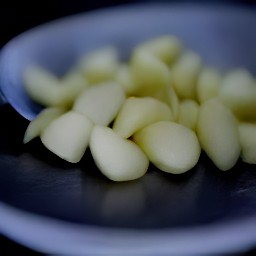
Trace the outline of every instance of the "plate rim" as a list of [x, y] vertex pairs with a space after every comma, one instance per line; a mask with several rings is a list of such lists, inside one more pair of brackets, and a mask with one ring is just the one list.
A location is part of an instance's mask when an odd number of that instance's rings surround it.
[[[15, 208], [4, 203], [0, 202], [0, 231], [8, 237], [34, 250], [46, 253], [55, 254], [70, 254], [97, 253], [97, 255], [114, 255], [112, 254], [132, 255], [139, 252], [143, 255], [165, 253], [193, 254], [242, 252], [253, 248], [256, 243], [256, 216], [240, 219], [239, 222], [233, 220], [192, 227], [152, 229], [141, 230], [126, 228], [121, 228], [93, 226], [75, 223], [40, 215]], [[41, 232], [33, 232], [36, 230]]]

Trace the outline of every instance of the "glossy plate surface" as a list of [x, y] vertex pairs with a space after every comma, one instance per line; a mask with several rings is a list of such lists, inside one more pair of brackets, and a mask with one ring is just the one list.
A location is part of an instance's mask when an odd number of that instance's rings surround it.
[[26, 65], [33, 63], [41, 65], [58, 74], [64, 73], [81, 54], [106, 45], [115, 45], [119, 50], [122, 58], [125, 59], [134, 45], [146, 39], [163, 34], [175, 34], [184, 42], [185, 46], [200, 53], [205, 64], [225, 69], [244, 67], [256, 74], [256, 30], [252, 29], [256, 21], [256, 12], [236, 7], [188, 5], [140, 5], [114, 8], [74, 16], [50, 23], [26, 32], [10, 42], [1, 53], [0, 68], [1, 88], [6, 98], [21, 115], [7, 105], [0, 109], [2, 123], [0, 127], [0, 213], [0, 231], [26, 245], [38, 250], [57, 253], [94, 252], [125, 252], [129, 253], [168, 252], [193, 252], [198, 253], [239, 250], [256, 244], [256, 167], [239, 162], [233, 169], [227, 172], [218, 171], [208, 158], [202, 154], [198, 165], [187, 173], [179, 176], [162, 173], [152, 166], [144, 177], [134, 182], [114, 183], [104, 178], [97, 169], [88, 151], [80, 163], [76, 165], [68, 164], [49, 153], [37, 139], [25, 146], [22, 145], [22, 138], [28, 121], [21, 116], [31, 119], [38, 110], [25, 96], [22, 88], [21, 77], [22, 71]]

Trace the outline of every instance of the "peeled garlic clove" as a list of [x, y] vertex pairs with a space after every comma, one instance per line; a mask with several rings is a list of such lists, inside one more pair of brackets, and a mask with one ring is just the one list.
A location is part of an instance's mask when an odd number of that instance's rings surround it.
[[125, 64], [122, 64], [118, 69], [116, 74], [116, 78], [115, 79], [118, 84], [123, 88], [126, 94], [127, 95], [131, 95], [134, 89], [134, 82], [132, 76], [130, 72], [129, 66]]
[[175, 36], [165, 35], [166, 36], [162, 36], [155, 38], [151, 39], [143, 43], [138, 45], [135, 49], [137, 51], [145, 51], [153, 55], [168, 65], [171, 65], [176, 58], [177, 58], [180, 53], [182, 48], [181, 43]]
[[246, 121], [256, 121], [256, 84], [251, 74], [246, 70], [238, 69], [231, 72], [225, 76], [221, 85], [220, 93], [220, 97], [224, 104], [229, 107], [236, 116], [240, 119]]
[[60, 108], [56, 108], [52, 107], [53, 108], [47, 108], [40, 112], [36, 117], [36, 118], [31, 121], [28, 126], [25, 132], [23, 143], [27, 143], [36, 137], [40, 135], [43, 130], [55, 119], [61, 115], [65, 112], [65, 110]]
[[117, 116], [113, 125], [113, 130], [119, 135], [124, 138], [127, 138], [134, 134], [137, 131], [154, 122], [165, 120], [169, 120], [169, 121], [173, 119], [171, 110], [168, 105], [156, 99], [149, 97], [135, 98], [137, 97], [129, 97], [124, 103]]
[[107, 126], [114, 118], [117, 114], [121, 106], [125, 100], [125, 94], [122, 88], [116, 83], [112, 82], [107, 82], [109, 83], [104, 83], [92, 86], [84, 90], [82, 94], [78, 97], [74, 103], [73, 108], [74, 111], [82, 114], [92, 120], [94, 124], [102, 125]]
[[29, 66], [24, 72], [23, 83], [24, 81], [24, 87], [29, 97], [34, 101], [44, 106], [50, 107], [55, 106], [61, 106], [60, 101], [60, 83], [57, 77], [56, 77], [45, 69], [35, 66]]
[[149, 163], [148, 159], [139, 147], [133, 142], [122, 138], [114, 132], [111, 128], [107, 127], [99, 126], [95, 126], [92, 132], [90, 142], [90, 149], [93, 157], [96, 164], [99, 169], [105, 176], [114, 181], [124, 181], [133, 180], [139, 178], [145, 174], [148, 168]]
[[153, 55], [147, 52], [143, 51], [135, 51], [132, 55], [129, 67], [130, 67], [130, 71], [132, 78], [134, 82], [133, 88], [130, 88], [132, 96], [153, 96], [160, 90], [164, 88], [169, 85], [170, 81], [169, 71], [168, 66], [158, 59]]
[[215, 69], [211, 68], [203, 68], [200, 73], [198, 78], [198, 82], [196, 88], [197, 98], [200, 104], [212, 98], [216, 98], [219, 94], [220, 89], [221, 77], [220, 73]]
[[193, 52], [186, 52], [181, 55], [181, 56], [173, 66], [171, 70], [172, 79], [174, 88], [178, 96], [182, 99], [195, 99], [196, 97], [196, 88], [197, 80], [201, 67], [201, 60], [199, 56], [195, 53]]
[[180, 101], [175, 91], [172, 86], [169, 86], [166, 91], [167, 101], [168, 104], [171, 108], [173, 115], [173, 119], [176, 121], [178, 118], [179, 113], [180, 109]]
[[207, 101], [203, 104], [201, 106], [199, 110], [198, 119], [197, 132], [199, 140], [203, 149], [209, 157], [219, 169], [225, 171], [231, 169], [236, 163], [239, 157], [241, 149], [239, 138], [237, 123], [234, 116], [230, 110], [226, 107], [218, 100], [213, 99]]
[[187, 99], [180, 102], [179, 109], [178, 123], [179, 123], [195, 131], [196, 130], [197, 122], [199, 107], [198, 103], [194, 100]]
[[70, 70], [60, 81], [61, 85], [60, 94], [61, 101], [63, 102], [62, 105], [67, 107], [71, 107], [76, 98], [84, 91], [84, 89], [88, 87], [88, 84], [82, 73], [77, 70]]
[[158, 168], [163, 171], [170, 173], [177, 174], [183, 173], [189, 170], [195, 166], [198, 161], [200, 154], [201, 150], [200, 145], [196, 136], [194, 132], [190, 129], [182, 125], [176, 123], [165, 121], [154, 123], [148, 126], [134, 134], [133, 139], [137, 145], [138, 144], [148, 157], [151, 162]]
[[115, 48], [111, 47], [104, 47], [106, 48], [99, 49], [94, 51], [89, 54], [83, 56], [79, 62], [79, 67], [84, 74], [86, 79], [87, 80], [89, 84], [95, 84], [111, 80], [113, 80], [117, 71], [119, 63], [118, 58], [118, 54]]
[[243, 161], [250, 164], [256, 164], [256, 124], [254, 123], [240, 123], [238, 127], [239, 129], [239, 136], [242, 150], [241, 155]]
[[76, 163], [80, 161], [88, 145], [91, 132], [93, 125], [89, 119], [82, 115], [73, 111], [69, 111], [59, 117], [53, 121], [45, 128], [40, 137], [43, 144], [48, 149], [61, 158], [67, 161], [72, 163]]
[[153, 97], [167, 104], [171, 109], [173, 117], [173, 121], [177, 121], [178, 116], [179, 112], [179, 105], [180, 101], [174, 89], [173, 88], [171, 81], [170, 83], [167, 87], [163, 88], [154, 94]]

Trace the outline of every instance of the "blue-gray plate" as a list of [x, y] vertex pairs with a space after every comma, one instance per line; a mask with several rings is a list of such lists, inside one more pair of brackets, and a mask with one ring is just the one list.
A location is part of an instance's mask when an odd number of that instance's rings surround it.
[[73, 165], [65, 162], [47, 151], [37, 139], [24, 146], [21, 141], [29, 119], [33, 118], [40, 109], [27, 98], [22, 88], [22, 71], [30, 63], [41, 65], [59, 75], [63, 74], [82, 54], [105, 45], [114, 45], [119, 51], [124, 60], [136, 44], [146, 39], [165, 34], [176, 35], [184, 42], [184, 46], [198, 52], [202, 57], [205, 64], [226, 70], [243, 66], [255, 74], [256, 70], [256, 10], [250, 10], [243, 7], [196, 5], [143, 4], [117, 7], [73, 16], [51, 22], [28, 31], [11, 40], [2, 50], [0, 60], [0, 78], [2, 93], [9, 104], [1, 107], [0, 147], [0, 232], [13, 239], [33, 249], [48, 253], [90, 255], [95, 252], [104, 255], [135, 255], [156, 255], [177, 253], [196, 254], [243, 251], [256, 245], [256, 168], [239, 160], [235, 167], [226, 172], [219, 171], [203, 152], [195, 168], [184, 174], [177, 176], [161, 172], [151, 165], [147, 174], [139, 180], [122, 183], [115, 183], [104, 178], [96, 167], [88, 150], [80, 163]]

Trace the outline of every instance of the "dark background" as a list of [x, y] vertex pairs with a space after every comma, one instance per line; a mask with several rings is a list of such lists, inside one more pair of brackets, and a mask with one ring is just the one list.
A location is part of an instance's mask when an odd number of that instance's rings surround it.
[[[0, 48], [8, 41], [16, 35], [34, 26], [57, 18], [76, 13], [90, 11], [99, 8], [123, 4], [142, 2], [153, 2], [153, 0], [101, 0], [47, 0], [29, 1], [25, 0], [21, 1], [7, 0], [2, 0], [0, 6]], [[256, 5], [256, 0], [211, 0], [213, 1], [205, 0], [190, 1], [188, 0], [167, 0], [161, 2], [199, 2], [205, 4], [209, 2], [216, 4], [220, 3], [223, 4], [241, 4], [250, 6], [251, 5]]]
[[[102, 0], [104, 1], [96, 0], [66, 0], [22, 1], [5, 0], [1, 2], [0, 7], [0, 48], [6, 44], [10, 40], [17, 35], [28, 29], [45, 22], [69, 15], [94, 10], [100, 8], [132, 3], [137, 3], [154, 2], [151, 0], [145, 1], [142, 0], [138, 1], [132, 0]], [[0, 236], [0, 255], [41, 255], [40, 253], [34, 252], [20, 245], [19, 245], [3, 236]], [[225, 1], [215, 0], [209, 1], [199, 0], [194, 2], [199, 2], [203, 4], [211, 3], [216, 4], [245, 5], [249, 7], [256, 8], [256, 0], [227, 0]], [[192, 1], [184, 0], [177, 1], [173, 0], [163, 1], [162, 2], [190, 2]], [[254, 249], [253, 251], [247, 252], [243, 255], [256, 255], [256, 251]]]

